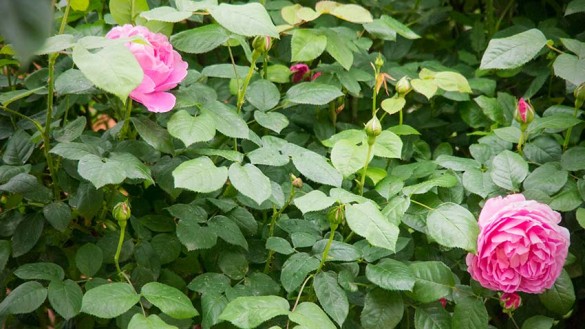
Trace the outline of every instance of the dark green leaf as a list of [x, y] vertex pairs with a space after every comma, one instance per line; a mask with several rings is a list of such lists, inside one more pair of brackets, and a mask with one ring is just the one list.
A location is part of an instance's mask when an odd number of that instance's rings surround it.
[[67, 320], [68, 320], [76, 316], [81, 311], [83, 293], [78, 284], [73, 281], [68, 279], [69, 280], [61, 281], [55, 280], [50, 283], [48, 289], [48, 298], [52, 306], [57, 313]]
[[117, 282], [115, 283], [105, 284], [92, 289], [86, 292], [82, 300], [82, 307], [81, 311], [101, 318], [114, 318], [119, 316], [126, 312], [139, 301], [140, 297], [136, 292], [132, 286], [127, 283]]

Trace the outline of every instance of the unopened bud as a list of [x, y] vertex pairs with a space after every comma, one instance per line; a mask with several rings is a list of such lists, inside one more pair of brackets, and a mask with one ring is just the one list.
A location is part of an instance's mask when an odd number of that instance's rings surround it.
[[342, 223], [345, 218], [345, 208], [343, 204], [340, 205], [333, 208], [329, 211], [327, 216], [328, 220], [331, 225], [332, 226], [336, 228], [338, 225]]
[[272, 41], [271, 37], [267, 36], [258, 36], [256, 37], [255, 37], [252, 43], [253, 48], [259, 52], [261, 53], [265, 53], [269, 51], [271, 49], [272, 45]]
[[510, 314], [520, 307], [521, 305], [521, 298], [517, 293], [513, 292], [514, 293], [503, 293], [500, 297], [500, 304], [503, 309], [504, 313]]
[[411, 91], [412, 89], [411, 85], [406, 76], [404, 76], [398, 81], [395, 87], [396, 91], [401, 95], [405, 95]]
[[365, 127], [365, 130], [368, 137], [368, 144], [373, 145], [375, 141], [376, 137], [380, 135], [382, 131], [382, 127], [380, 122], [378, 118], [375, 116], [370, 120], [368, 121]]
[[384, 64], [384, 60], [381, 55], [382, 54], [379, 54], [376, 59], [374, 65], [375, 63], [375, 65], [378, 69], [379, 70]]
[[292, 181], [292, 185], [297, 188], [299, 188], [299, 189], [303, 187], [303, 182], [301, 178], [293, 175], [291, 175]]
[[575, 107], [577, 108], [581, 108], [585, 101], [585, 83], [584, 83], [580, 85], [574, 90], [575, 103]]
[[521, 124], [528, 124], [532, 122], [534, 118], [534, 110], [531, 105], [522, 98], [518, 101], [516, 112], [515, 115], [515, 120]]
[[117, 220], [119, 222], [124, 222], [128, 220], [131, 216], [131, 211], [130, 206], [127, 201], [123, 201], [125, 202], [120, 202], [115, 205], [112, 210], [112, 214], [113, 218]]

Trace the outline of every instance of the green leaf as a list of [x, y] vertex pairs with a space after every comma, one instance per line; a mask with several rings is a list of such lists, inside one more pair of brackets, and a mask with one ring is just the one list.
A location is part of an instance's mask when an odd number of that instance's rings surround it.
[[195, 192], [208, 193], [218, 190], [224, 185], [228, 177], [228, 169], [225, 167], [216, 167], [213, 162], [206, 156], [186, 161], [179, 165], [172, 173], [175, 181], [175, 187], [180, 188], [184, 188]]
[[295, 85], [288, 90], [286, 94], [287, 100], [290, 102], [298, 104], [324, 105], [343, 95], [337, 87], [331, 85], [314, 82], [303, 82]]
[[141, 288], [141, 295], [158, 308], [164, 313], [176, 319], [185, 319], [194, 317], [199, 314], [193, 306], [189, 298], [176, 288], [157, 282], [149, 282]]
[[415, 328], [442, 329], [451, 329], [451, 317], [449, 312], [448, 312], [441, 306], [431, 305], [433, 306], [422, 307], [418, 307], [415, 309], [414, 320], [414, 324]]
[[108, 158], [103, 158], [92, 154], [84, 156], [79, 160], [78, 169], [79, 175], [89, 181], [98, 189], [103, 186], [110, 184], [120, 184], [127, 178], [145, 180], [152, 183], [153, 181], [150, 175], [150, 169], [147, 167], [138, 159], [130, 153], [116, 153], [112, 152]]
[[528, 174], [528, 164], [521, 156], [511, 151], [505, 150], [496, 156], [493, 160], [490, 175], [494, 183], [500, 187], [508, 190], [517, 191], [520, 185]]
[[345, 321], [349, 312], [349, 305], [348, 298], [344, 290], [339, 285], [335, 274], [331, 272], [319, 272], [314, 279], [313, 286], [319, 302], [327, 314], [341, 327]]
[[5, 39], [4, 44], [10, 43], [19, 58], [22, 62], [27, 64], [34, 54], [43, 44], [50, 34], [52, 29], [53, 13], [51, 2], [39, 2], [35, 0], [24, 0], [20, 1], [0, 1], [0, 10], [7, 18], [0, 20], [0, 33]]
[[178, 222], [176, 234], [181, 243], [190, 251], [202, 249], [209, 249], [216, 245], [217, 241], [217, 235], [213, 232], [211, 228], [206, 227], [202, 227], [197, 223], [195, 219], [183, 219]]
[[229, 278], [223, 274], [210, 272], [207, 272], [197, 276], [187, 285], [190, 290], [196, 291], [204, 295], [209, 294], [214, 292], [218, 293], [222, 293], [231, 286]]
[[75, 257], [75, 261], [76, 265], [80, 272], [90, 277], [94, 275], [98, 272], [102, 265], [103, 261], [103, 254], [102, 249], [94, 244], [90, 243], [86, 243], [77, 250]]
[[391, 17], [386, 15], [382, 15], [380, 18], [385, 25], [389, 28], [394, 31], [398, 34], [407, 39], [416, 39], [420, 38], [420, 36], [414, 32], [412, 30], [402, 23]]
[[423, 94], [426, 98], [430, 100], [436, 93], [438, 89], [437, 85], [434, 79], [430, 80], [416, 79], [414, 79], [410, 81], [412, 86], [415, 91], [421, 94]]
[[12, 237], [12, 257], [18, 257], [27, 253], [35, 246], [43, 231], [44, 223], [43, 215], [38, 214], [28, 216], [19, 223]]
[[281, 254], [288, 255], [293, 254], [294, 250], [288, 241], [282, 238], [278, 237], [269, 237], [266, 241], [265, 245], [266, 249], [275, 251], [276, 252]]
[[135, 292], [133, 287], [127, 283], [117, 282], [115, 283], [105, 284], [92, 289], [86, 292], [82, 300], [82, 306], [81, 311], [101, 318], [106, 318], [106, 319], [118, 317], [127, 311], [140, 300], [140, 295]]
[[[267, 111], [275, 107], [279, 103], [280, 99], [280, 93], [277, 87], [271, 82], [269, 80], [259, 79], [250, 84], [246, 92], [245, 96], [248, 101], [256, 108], [261, 111]], [[256, 117], [256, 111], [255, 114]]]
[[393, 114], [401, 111], [404, 107], [406, 103], [404, 97], [399, 97], [398, 96], [394, 97], [388, 98], [382, 101], [381, 105], [382, 109], [388, 113], [389, 114]]
[[86, 11], [89, 5], [89, 0], [71, 0], [70, 5], [71, 3], [71, 8], [75, 10], [76, 11]]
[[[349, 262], [356, 261], [362, 257], [361, 251], [354, 246], [343, 242], [332, 240], [330, 247], [329, 252], [325, 261], [334, 261]], [[323, 239], [316, 242], [312, 245], [312, 254], [321, 259], [326, 246], [328, 242], [328, 239]]]
[[437, 300], [450, 294], [452, 289], [455, 285], [453, 274], [449, 268], [444, 263], [437, 261], [427, 261], [425, 262], [416, 262], [409, 265], [410, 268], [415, 276], [415, 285], [412, 293], [408, 294], [414, 299], [423, 303], [429, 303]]
[[291, 44], [291, 61], [295, 62], [300, 61], [311, 61], [320, 56], [327, 46], [327, 37], [310, 29], [295, 29], [292, 35]]
[[195, 143], [209, 141], [215, 136], [216, 128], [216, 122], [210, 112], [205, 111], [193, 118], [186, 110], [179, 110], [173, 114], [167, 125], [168, 132], [173, 136], [181, 140], [187, 147]]
[[491, 193], [496, 190], [497, 190], [497, 186], [493, 182], [491, 178], [489, 173], [485, 173], [478, 169], [470, 169], [463, 173], [462, 179], [463, 185], [467, 190], [471, 192], [481, 196], [485, 198]]
[[68, 320], [76, 316], [81, 311], [83, 293], [78, 284], [71, 280], [68, 279], [64, 281], [57, 280], [50, 282], [48, 289], [48, 298], [54, 310], [65, 319]]
[[572, 127], [582, 122], [583, 121], [572, 115], [560, 113], [556, 113], [553, 115], [537, 118], [532, 122], [528, 129], [529, 134], [537, 132], [541, 129], [565, 130], [570, 127]]
[[544, 34], [539, 30], [534, 28], [529, 30], [506, 38], [494, 39], [490, 41], [481, 61], [480, 69], [511, 69], [516, 68], [528, 62], [537, 55], [540, 50], [546, 45], [547, 40]]
[[249, 69], [248, 67], [244, 66], [229, 64], [215, 64], [213, 65], [209, 65], [204, 68], [201, 72], [202, 75], [209, 77], [213, 77], [233, 79], [237, 78], [242, 79], [246, 76]]
[[308, 328], [331, 329], [336, 329], [336, 327], [326, 314], [320, 307], [313, 303], [309, 302], [304, 302], [299, 304], [295, 310], [289, 314], [289, 319], [294, 322]]
[[168, 132], [168, 131], [162, 128], [157, 124], [146, 117], [132, 117], [131, 120], [136, 130], [141, 137], [150, 145], [157, 150], [165, 153], [172, 154], [174, 153], [174, 147], [172, 142], [172, 138]]
[[396, 327], [402, 320], [404, 313], [404, 305], [402, 297], [400, 293], [383, 290], [376, 288], [369, 291], [368, 292], [365, 297], [364, 306], [360, 318], [362, 326], [366, 329], [378, 329], [383, 328], [391, 329]]
[[457, 303], [453, 312], [452, 324], [453, 328], [468, 328], [487, 329], [489, 318], [488, 313], [483, 301], [479, 299], [471, 297]]
[[335, 203], [334, 199], [329, 197], [321, 191], [317, 190], [314, 190], [300, 197], [295, 198], [294, 201], [295, 206], [304, 214], [308, 212], [317, 211], [325, 209], [329, 207]]
[[224, 310], [228, 303], [228, 299], [222, 294], [215, 292], [207, 293], [201, 296], [202, 317], [201, 326], [205, 329], [210, 328], [216, 324], [220, 322], [219, 316]]
[[554, 285], [549, 289], [538, 296], [543, 305], [549, 310], [560, 315], [564, 315], [570, 312], [572, 309], [576, 299], [575, 290], [571, 279], [568, 273], [564, 270], [562, 270]]
[[438, 87], [446, 91], [451, 91], [465, 93], [471, 93], [472, 91], [470, 86], [466, 78], [460, 73], [454, 72], [445, 71], [445, 72], [437, 72], [434, 78], [436, 83]]
[[569, 3], [565, 10], [565, 16], [577, 13], [584, 12], [585, 12], [585, 1], [583, 0], [574, 0], [570, 2]]
[[549, 195], [552, 195], [559, 191], [566, 183], [568, 179], [568, 172], [559, 168], [558, 164], [550, 163], [546, 163], [537, 168], [527, 176], [523, 183], [524, 190], [540, 190]]
[[40, 49], [36, 51], [35, 55], [45, 55], [53, 53], [59, 52], [72, 47], [75, 43], [75, 37], [70, 34], [59, 34], [50, 37], [45, 40], [43, 45]]
[[374, 145], [373, 152], [375, 156], [392, 159], [393, 158], [400, 158], [402, 151], [403, 143], [399, 136], [389, 130], [385, 130], [377, 137]]
[[280, 277], [282, 285], [287, 292], [291, 292], [300, 287], [308, 274], [318, 268], [320, 263], [318, 259], [306, 253], [296, 253], [287, 259], [283, 265]]
[[53, 133], [55, 139], [60, 142], [70, 142], [76, 139], [81, 136], [85, 128], [87, 121], [86, 117], [78, 117], [78, 118], [70, 122], [64, 127], [61, 129], [55, 130]]
[[553, 66], [555, 75], [567, 81], [576, 86], [578, 86], [585, 82], [585, 59], [581, 58], [580, 60], [577, 56], [565, 53], [558, 56], [555, 60]]
[[250, 297], [239, 297], [231, 301], [222, 312], [219, 318], [221, 320], [230, 322], [239, 328], [255, 328], [259, 326], [263, 323], [277, 316], [289, 314], [289, 304], [287, 300], [281, 297], [275, 296], [252, 296]]
[[391, 259], [386, 259], [375, 266], [375, 264], [368, 264], [366, 268], [366, 276], [370, 282], [371, 282], [382, 288], [389, 290], [412, 291], [415, 284], [415, 279], [414, 274], [407, 265], [399, 261]]
[[39, 283], [35, 281], [28, 281], [13, 289], [11, 292], [0, 304], [0, 315], [9, 314], [23, 314], [32, 312], [41, 306], [44, 302], [47, 296], [47, 289], [45, 288]]
[[64, 232], [67, 228], [72, 218], [72, 214], [71, 210], [69, 206], [62, 202], [55, 202], [48, 205], [43, 208], [43, 215], [52, 226], [60, 232]]
[[250, 134], [249, 129], [246, 123], [236, 111], [236, 110], [232, 105], [231, 107], [219, 101], [213, 101], [204, 105], [202, 114], [209, 113], [215, 122], [215, 128], [226, 136], [236, 138], [248, 139]]
[[24, 264], [19, 267], [14, 271], [14, 275], [21, 279], [26, 280], [46, 280], [50, 281], [55, 280], [63, 280], [65, 274], [63, 269], [59, 265], [52, 263], [27, 263], [29, 264]]
[[279, 133], [285, 128], [289, 125], [289, 121], [287, 117], [281, 113], [273, 112], [267, 112], [269, 113], [258, 111], [254, 111], [254, 118], [260, 125], [273, 131]]
[[148, 10], [149, 8], [146, 0], [109, 0], [109, 6], [110, 12], [115, 21], [120, 25], [122, 25], [130, 23], [134, 23], [135, 18], [142, 12]]
[[250, 37], [253, 36], [267, 36], [279, 38], [279, 34], [264, 6], [258, 3], [249, 3], [241, 5], [234, 5], [222, 3], [218, 6], [209, 8], [208, 10], [212, 17], [222, 26], [233, 33]]
[[7, 240], [0, 240], [0, 271], [4, 271], [6, 265], [10, 257], [11, 248], [10, 246], [10, 242]]
[[132, 318], [128, 324], [128, 329], [177, 329], [177, 327], [170, 325], [166, 323], [155, 314], [150, 315], [147, 317], [140, 313], [136, 313]]
[[224, 216], [219, 215], [215, 216], [208, 221], [208, 227], [219, 237], [228, 243], [239, 246], [248, 251], [248, 245], [247, 241], [237, 224], [229, 218]]
[[468, 210], [457, 204], [448, 202], [442, 204], [428, 213], [427, 224], [429, 235], [440, 244], [449, 248], [461, 248], [470, 252], [475, 252], [477, 248], [477, 237], [479, 233], [479, 227], [473, 215]]
[[180, 22], [190, 17], [194, 14], [189, 11], [180, 11], [172, 7], [166, 6], [160, 6], [162, 7], [157, 7], [150, 10], [141, 12], [139, 15], [149, 21], [157, 21], [173, 23]]
[[333, 10], [328, 13], [342, 19], [354, 23], [369, 23], [373, 21], [372, 14], [365, 8], [359, 5], [353, 4], [337, 4]]
[[531, 317], [524, 321], [522, 325], [522, 329], [548, 329], [552, 328], [555, 322], [556, 321], [552, 318], [541, 315], [537, 315]]
[[577, 146], [572, 148], [571, 148], [564, 152], [561, 158], [561, 165], [563, 169], [570, 171], [577, 171], [585, 169], [585, 147], [581, 146]]
[[217, 24], [209, 24], [201, 27], [186, 30], [178, 33], [171, 36], [170, 41], [175, 48], [186, 53], [199, 54], [206, 53], [218, 47], [226, 42], [229, 38], [228, 32], [224, 28]]
[[10, 138], [6, 144], [2, 158], [4, 164], [13, 165], [24, 165], [30, 157], [34, 151], [35, 145], [31, 139], [30, 135], [24, 131], [19, 129]]
[[59, 143], [48, 152], [56, 154], [66, 159], [73, 160], [79, 160], [85, 156], [91, 154], [95, 155], [99, 155], [100, 153], [98, 149], [92, 145], [87, 144], [83, 143], [76, 143], [73, 142], [69, 143]]
[[319, 183], [337, 187], [340, 187], [343, 179], [342, 175], [333, 167], [331, 166], [323, 156], [311, 151], [305, 151], [298, 154], [293, 154], [292, 159], [294, 166], [298, 169], [300, 173], [310, 180]]
[[121, 44], [116, 44], [107, 46], [96, 52], [89, 52], [81, 43], [77, 43], [74, 47], [72, 56], [75, 63], [87, 79], [91, 81], [95, 86], [119, 97], [125, 103], [129, 95], [135, 88], [139, 86], [143, 78], [143, 72], [135, 57], [128, 48]]
[[476, 160], [467, 158], [462, 158], [454, 156], [442, 154], [435, 159], [435, 163], [445, 168], [450, 169], [456, 171], [464, 171], [474, 169], [480, 169], [481, 165]]
[[327, 40], [326, 50], [345, 70], [349, 71], [353, 63], [354, 58], [351, 49], [347, 45], [347, 41], [339, 36], [335, 31], [331, 30], [322, 30], [326, 34]]
[[331, 151], [331, 160], [334, 167], [345, 177], [347, 177], [353, 174], [363, 167], [368, 155], [368, 146], [364, 143], [357, 145], [346, 139], [336, 142]]
[[346, 221], [353, 232], [365, 238], [371, 245], [393, 251], [395, 250], [399, 232], [399, 228], [388, 220], [372, 203], [366, 203], [346, 206]]
[[268, 199], [272, 194], [272, 190], [270, 180], [264, 175], [262, 171], [255, 166], [251, 164], [240, 165], [239, 163], [233, 163], [229, 169], [229, 178], [234, 188], [241, 193], [255, 201], [259, 205]]

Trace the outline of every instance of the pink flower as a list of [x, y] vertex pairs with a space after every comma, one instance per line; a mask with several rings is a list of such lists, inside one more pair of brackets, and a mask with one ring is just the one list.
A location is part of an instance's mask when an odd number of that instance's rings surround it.
[[444, 309], [445, 308], [446, 308], [448, 302], [446, 298], [442, 297], [444, 298], [441, 298], [438, 300]]
[[516, 120], [520, 123], [531, 123], [534, 118], [534, 110], [531, 105], [527, 103], [524, 99], [525, 98], [521, 98], [518, 102], [517, 107]]
[[292, 81], [293, 83], [297, 83], [303, 81], [315, 80], [316, 79], [321, 75], [321, 71], [316, 73], [311, 76], [310, 68], [306, 64], [300, 63], [302, 64], [295, 64], [290, 67], [290, 71], [293, 73], [292, 77]]
[[175, 96], [167, 91], [177, 86], [186, 76], [188, 64], [182, 59], [179, 53], [174, 50], [165, 35], [151, 32], [146, 27], [127, 25], [115, 27], [107, 33], [106, 37], [110, 39], [126, 38], [140, 36], [147, 42], [129, 42], [125, 44], [135, 56], [144, 73], [142, 83], [130, 93], [130, 97], [134, 100], [144, 105], [150, 112], [167, 112], [173, 109], [176, 100]]
[[530, 293], [541, 293], [552, 286], [561, 272], [567, 255], [570, 242], [570, 237], [567, 229], [558, 225], [561, 219], [560, 214], [554, 211], [547, 205], [525, 199], [522, 194], [514, 194], [503, 198], [497, 197], [487, 200], [480, 214], [478, 222], [480, 229], [477, 244], [477, 254], [468, 254], [466, 260], [469, 272], [473, 278], [486, 288], [511, 293], [518, 291]]
[[511, 313], [517, 309], [521, 306], [521, 298], [517, 293], [513, 292], [514, 293], [503, 293], [500, 297], [500, 304], [506, 313]]

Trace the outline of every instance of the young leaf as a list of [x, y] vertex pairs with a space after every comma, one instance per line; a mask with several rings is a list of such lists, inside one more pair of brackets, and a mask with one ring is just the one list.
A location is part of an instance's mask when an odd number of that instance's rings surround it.
[[150, 282], [142, 287], [141, 292], [142, 296], [148, 300], [151, 303], [157, 307], [164, 313], [176, 319], [184, 319], [191, 318], [199, 314], [193, 306], [189, 298], [176, 288], [157, 282]]
[[228, 304], [219, 317], [220, 320], [228, 321], [230, 322], [239, 328], [255, 328], [259, 326], [263, 323], [277, 316], [289, 314], [289, 304], [287, 300], [281, 297], [275, 296], [253, 296], [249, 297], [239, 297], [233, 300]]
[[324, 157], [314, 152], [308, 150], [294, 155], [292, 155], [293, 164], [298, 169], [300, 173], [304, 175], [309, 179], [318, 183], [324, 184], [337, 187], [340, 187], [343, 179], [342, 175], [332, 166], [327, 161]]
[[234, 33], [249, 37], [254, 36], [267, 36], [279, 38], [279, 34], [264, 6], [258, 3], [251, 3], [236, 5], [222, 3], [218, 6], [207, 9], [211, 15], [221, 26]]
[[294, 203], [297, 208], [304, 214], [308, 212], [315, 211], [323, 210], [335, 203], [334, 199], [329, 197], [322, 192], [318, 190], [314, 190], [300, 197], [294, 199]]
[[334, 167], [345, 177], [347, 177], [353, 174], [363, 167], [368, 155], [368, 147], [364, 142], [360, 145], [356, 145], [352, 142], [348, 140], [341, 140], [335, 144], [331, 152], [331, 160]]
[[89, 290], [84, 294], [82, 301], [82, 306], [81, 311], [101, 318], [106, 318], [106, 319], [118, 317], [127, 311], [139, 301], [140, 297], [135, 291], [133, 287], [127, 283], [117, 282], [115, 283], [105, 284]]
[[147, 0], [109, 0], [109, 6], [110, 12], [115, 21], [120, 25], [128, 24], [129, 23], [133, 23], [135, 19], [140, 13], [149, 9], [148, 5]]
[[206, 156], [186, 161], [179, 165], [172, 173], [175, 183], [175, 187], [180, 188], [184, 188], [196, 192], [207, 193], [215, 191], [221, 188], [226, 182], [228, 175], [228, 169], [225, 167], [216, 167], [213, 162]]
[[546, 45], [547, 40], [544, 34], [539, 30], [534, 28], [529, 30], [506, 38], [494, 39], [490, 41], [481, 61], [480, 69], [512, 69], [520, 66], [526, 63], [536, 56], [539, 51]]

